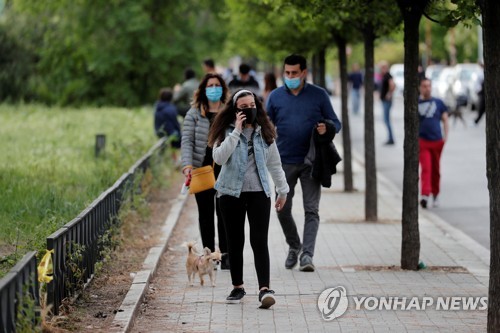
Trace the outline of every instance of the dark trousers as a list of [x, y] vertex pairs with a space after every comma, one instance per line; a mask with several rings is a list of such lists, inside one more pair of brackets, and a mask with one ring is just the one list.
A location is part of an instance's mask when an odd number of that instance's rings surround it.
[[248, 216], [250, 231], [250, 242], [253, 252], [256, 272], [260, 289], [264, 287], [269, 287], [270, 273], [270, 265], [268, 245], [268, 234], [270, 215], [271, 202], [264, 192], [242, 192], [239, 198], [227, 195], [220, 196], [220, 206], [225, 225], [228, 243], [230, 270], [233, 286], [238, 286], [243, 284], [243, 252], [245, 240], [245, 217]]
[[282, 210], [277, 214], [285, 236], [287, 243], [291, 249], [300, 250], [301, 246], [300, 237], [298, 233], [296, 223], [292, 214], [292, 205], [295, 192], [295, 186], [300, 179], [302, 191], [302, 196], [304, 212], [303, 247], [303, 253], [313, 257], [314, 255], [315, 244], [319, 226], [319, 204], [321, 196], [321, 183], [311, 177], [311, 166], [304, 164], [282, 164], [290, 190], [287, 197], [287, 200]]
[[221, 215], [218, 201], [220, 200], [216, 198], [216, 189], [211, 189], [195, 194], [195, 196], [198, 208], [199, 224], [203, 247], [208, 247], [213, 252], [215, 249], [215, 228], [214, 211], [216, 212], [217, 218], [217, 226], [219, 241], [218, 243], [221, 253], [227, 253], [227, 240], [222, 215]]
[[478, 108], [478, 114], [475, 120], [474, 120], [476, 124], [478, 124], [480, 120], [483, 116], [485, 112], [485, 103], [484, 98], [480, 98], [480, 100]]

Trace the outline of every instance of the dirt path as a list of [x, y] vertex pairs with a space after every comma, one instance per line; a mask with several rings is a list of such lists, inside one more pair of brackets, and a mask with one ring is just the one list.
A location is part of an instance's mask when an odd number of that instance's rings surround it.
[[132, 283], [135, 272], [141, 269], [144, 260], [148, 253], [151, 246], [155, 243], [155, 239], [159, 226], [163, 224], [168, 215], [171, 204], [171, 200], [176, 198], [179, 192], [181, 181], [181, 176], [178, 172], [169, 183], [173, 184], [168, 189], [152, 190], [148, 199], [149, 216], [142, 217], [137, 213], [130, 214], [124, 222], [121, 231], [122, 244], [111, 254], [111, 260], [105, 263], [101, 272], [95, 277], [75, 304], [67, 305], [67, 314], [53, 319], [53, 323], [64, 331], [77, 332], [107, 332], [116, 312], [119, 308]]

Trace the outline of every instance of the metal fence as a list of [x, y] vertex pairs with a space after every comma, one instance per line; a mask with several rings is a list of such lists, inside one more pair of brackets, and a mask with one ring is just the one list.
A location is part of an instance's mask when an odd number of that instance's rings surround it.
[[[57, 315], [64, 299], [74, 296], [89, 282], [95, 271], [95, 264], [102, 259], [101, 254], [103, 247], [102, 238], [114, 223], [127, 193], [133, 195], [141, 188], [135, 188], [136, 180], [146, 172], [150, 165], [151, 159], [155, 153], [160, 152], [165, 148], [166, 139], [162, 138], [158, 142], [109, 188], [105, 191], [74, 219], [47, 237], [47, 250], [54, 250], [52, 255], [53, 265], [53, 279], [47, 286], [47, 304], [52, 304], [52, 312]], [[19, 303], [19, 296], [24, 284], [28, 286], [29, 293], [34, 299], [37, 306], [39, 302], [36, 257], [36, 252], [29, 252], [0, 282], [0, 333], [5, 333], [15, 332], [17, 314], [20, 310]]]
[[[27, 308], [26, 298], [30, 298], [33, 302], [36, 308], [31, 310], [37, 312], [32, 314], [34, 318], [39, 316], [38, 310], [39, 300], [37, 273], [36, 250], [28, 253], [11, 269], [7, 275], [0, 280], [0, 333], [6, 333], [15, 332], [16, 328], [16, 321], [18, 313], [22, 313], [25, 317], [30, 310]], [[36, 323], [34, 321], [30, 324], [34, 327]]]
[[151, 158], [156, 152], [162, 150], [165, 144], [164, 138], [155, 145], [141, 158], [112, 186], [104, 192], [90, 205], [75, 218], [47, 238], [47, 250], [54, 250], [53, 257], [53, 281], [48, 284], [47, 297], [47, 303], [53, 305], [53, 313], [57, 314], [64, 299], [75, 295], [92, 278], [95, 268], [95, 264], [102, 259], [100, 254], [103, 248], [101, 239], [113, 224], [123, 201], [125, 193], [133, 195], [138, 188], [133, 188], [134, 182], [138, 176], [142, 176], [149, 167]]

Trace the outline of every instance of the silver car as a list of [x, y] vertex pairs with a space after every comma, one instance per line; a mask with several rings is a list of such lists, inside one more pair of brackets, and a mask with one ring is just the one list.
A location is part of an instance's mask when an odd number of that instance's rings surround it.
[[453, 93], [459, 104], [463, 104], [468, 106], [473, 110], [477, 108], [479, 101], [478, 91], [480, 91], [483, 78], [483, 70], [481, 66], [477, 64], [469, 63], [471, 64], [457, 64], [454, 68], [455, 76], [452, 88]]
[[404, 64], [392, 64], [389, 71], [392, 77], [395, 84], [395, 92], [396, 94], [401, 96], [403, 95], [404, 87]]
[[433, 96], [441, 99], [448, 107], [451, 110], [455, 109], [457, 105], [457, 101], [453, 93], [452, 87], [455, 80], [455, 71], [454, 67], [443, 67], [439, 74], [435, 79], [432, 79], [432, 94]]

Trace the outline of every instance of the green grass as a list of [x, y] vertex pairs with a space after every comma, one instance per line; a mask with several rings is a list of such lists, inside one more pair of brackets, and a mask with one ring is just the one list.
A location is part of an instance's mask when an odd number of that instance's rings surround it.
[[[84, 109], [62, 108], [52, 108], [36, 105], [20, 105], [16, 106], [0, 105], [0, 257], [16, 252], [16, 258], [30, 250], [39, 250], [45, 248], [45, 238], [60, 227], [75, 217], [102, 192], [110, 186], [142, 156], [157, 140], [153, 130], [152, 109], [146, 107], [134, 110], [118, 108], [88, 108]], [[106, 146], [104, 154], [96, 159], [94, 155], [95, 134], [106, 134]]]

